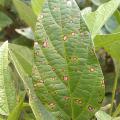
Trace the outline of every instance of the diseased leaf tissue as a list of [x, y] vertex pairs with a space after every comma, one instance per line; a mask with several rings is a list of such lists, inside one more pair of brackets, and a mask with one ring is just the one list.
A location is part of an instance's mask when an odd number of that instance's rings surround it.
[[101, 69], [95, 54], [94, 49], [93, 42], [89, 31], [84, 21], [79, 8], [74, 0], [46, 0], [42, 10], [41, 14], [38, 18], [36, 29], [36, 39], [34, 47], [34, 60], [35, 64], [33, 70], [33, 78], [34, 88], [38, 97], [49, 111], [55, 116], [56, 120], [89, 120], [95, 113], [100, 107], [103, 99], [104, 93], [104, 79], [102, 74]]

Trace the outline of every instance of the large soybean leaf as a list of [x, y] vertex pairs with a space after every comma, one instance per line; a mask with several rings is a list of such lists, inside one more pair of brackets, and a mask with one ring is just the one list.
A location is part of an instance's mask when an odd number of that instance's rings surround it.
[[37, 16], [40, 14], [42, 7], [43, 4], [45, 0], [31, 0], [32, 7], [34, 11]]
[[94, 52], [94, 48], [91, 36], [85, 23], [81, 15], [79, 8], [74, 0], [47, 0], [44, 5], [42, 10], [42, 14], [38, 18], [36, 30], [36, 40], [34, 48], [35, 52], [34, 51], [35, 56], [34, 61], [35, 61], [35, 65], [33, 69], [33, 77], [34, 87], [37, 95], [48, 110], [52, 112], [56, 119], [73, 120], [86, 120], [90, 119], [93, 115], [99, 108], [101, 104], [104, 94], [104, 90], [103, 77], [100, 66], [97, 60], [96, 56]]
[[48, 120], [47, 118], [51, 119], [49, 120], [54, 120], [54, 118], [46, 109], [39, 100], [36, 96], [34, 92], [32, 82], [30, 78], [27, 76], [29, 76], [28, 73], [26, 73], [23, 67], [23, 65], [22, 67], [20, 62], [21, 61], [19, 61], [14, 53], [15, 52], [12, 52], [9, 48], [10, 58], [16, 69], [20, 77], [24, 84], [25, 88], [28, 93], [29, 97], [29, 103], [31, 107], [36, 118], [36, 120]]
[[116, 58], [119, 62], [120, 58], [120, 51], [119, 53], [120, 45], [120, 33], [116, 33], [112, 34], [108, 34], [102, 35], [97, 35], [94, 40], [94, 41], [96, 48], [99, 48], [104, 47], [107, 52], [114, 58]]
[[15, 89], [13, 89], [14, 87], [11, 79], [10, 78], [9, 74], [8, 73], [8, 42], [4, 42], [2, 46], [0, 48], [0, 114], [3, 115], [7, 116], [9, 113], [13, 108], [15, 104], [15, 91], [12, 91]]
[[92, 38], [94, 38], [98, 32], [99, 32], [102, 27], [112, 15], [118, 7], [120, 3], [120, 0], [112, 0], [108, 2], [101, 5], [95, 12], [91, 12], [91, 13], [85, 15], [84, 17], [90, 31], [92, 35]]
[[13, 2], [19, 14], [21, 19], [25, 21], [24, 22], [34, 29], [36, 21], [36, 16], [33, 11], [31, 7], [27, 5], [23, 2], [19, 0], [13, 0]]

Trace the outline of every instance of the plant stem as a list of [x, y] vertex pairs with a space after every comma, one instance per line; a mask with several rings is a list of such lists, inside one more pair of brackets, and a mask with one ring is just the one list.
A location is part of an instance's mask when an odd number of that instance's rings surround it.
[[114, 104], [114, 100], [116, 92], [117, 85], [118, 81], [119, 73], [118, 71], [120, 70], [116, 70], [115, 78], [114, 83], [113, 89], [112, 92], [112, 100], [111, 104], [110, 115], [112, 115], [113, 106]]
[[119, 104], [116, 110], [113, 114], [113, 117], [117, 117], [117, 116], [120, 112], [120, 104]]

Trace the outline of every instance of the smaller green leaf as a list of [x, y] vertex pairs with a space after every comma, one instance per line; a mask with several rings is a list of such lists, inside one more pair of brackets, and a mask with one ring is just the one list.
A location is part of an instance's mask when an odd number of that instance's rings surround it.
[[32, 10], [32, 8], [31, 7], [27, 5], [23, 2], [19, 0], [13, 0], [13, 2], [19, 14], [21, 19], [25, 21], [24, 22], [34, 29], [36, 21], [36, 16]]
[[24, 70], [20, 63], [12, 51], [9, 49], [10, 57], [10, 58], [14, 65], [18, 73], [24, 84], [26, 90], [29, 91], [29, 95], [30, 99], [29, 102], [34, 114], [36, 118], [36, 120], [48, 120], [49, 117], [50, 120], [54, 120], [53, 115], [52, 117], [51, 113], [49, 113], [46, 109], [41, 103], [36, 96], [34, 92], [34, 90], [33, 86], [32, 81], [28, 76], [28, 75]]
[[40, 14], [43, 4], [45, 0], [32, 0], [31, 3], [32, 3], [32, 7], [34, 11], [37, 16]]
[[31, 75], [32, 69], [32, 60], [33, 62], [32, 56], [33, 58], [32, 50], [30, 48], [20, 45], [13, 44], [9, 44], [9, 50], [10, 48], [12, 52], [16, 57], [16, 58], [19, 62], [23, 68], [25, 72], [29, 75]]
[[5, 27], [11, 24], [12, 24], [12, 20], [6, 15], [2, 12], [0, 12], [0, 30], [1, 30]]
[[34, 36], [32, 29], [29, 27], [28, 28], [16, 29], [15, 30], [16, 32], [26, 37], [26, 38], [34, 40], [35, 39]]
[[116, 18], [113, 14], [113, 16], [111, 16], [109, 20], [106, 22], [105, 26], [107, 30], [111, 33], [114, 32], [115, 28], [116, 30], [119, 25], [119, 23], [118, 23]]
[[113, 34], [109, 34], [101, 35], [97, 35], [94, 40], [94, 41], [96, 48], [104, 47], [107, 52], [114, 58], [116, 58], [119, 62], [120, 58], [119, 56], [120, 56], [119, 48], [120, 50], [120, 33], [115, 33]]
[[98, 120], [112, 120], [112, 117], [103, 111], [98, 111], [95, 115], [97, 119]]
[[110, 1], [108, 0], [91, 0], [94, 4], [98, 6], [104, 3]]
[[9, 113], [13, 108], [15, 104], [15, 92], [13, 88], [14, 88], [12, 81], [10, 78], [10, 76], [8, 72], [8, 42], [6, 42], [8, 41], [4, 42], [2, 46], [0, 48], [0, 114], [3, 115], [7, 116]]
[[85, 15], [84, 17], [87, 24], [91, 33], [93, 38], [95, 37], [98, 32], [99, 32], [102, 27], [111, 16], [115, 11], [118, 7], [120, 3], [120, 0], [112, 0], [106, 3], [101, 5], [95, 12], [91, 12], [91, 13]]
[[18, 120], [23, 107], [24, 97], [22, 99], [16, 106], [13, 110], [8, 117], [8, 119], [6, 120]]

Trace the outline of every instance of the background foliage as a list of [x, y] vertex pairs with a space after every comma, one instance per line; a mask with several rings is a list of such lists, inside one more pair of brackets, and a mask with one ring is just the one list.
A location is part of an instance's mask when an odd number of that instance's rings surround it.
[[[0, 0], [0, 44], [2, 45], [0, 48], [0, 71], [3, 71], [2, 77], [0, 77], [0, 97], [1, 95], [0, 102], [0, 119], [2, 120], [6, 119], [11, 120], [18, 120], [18, 118], [21, 120], [33, 120], [35, 119], [40, 120], [45, 117], [50, 117], [53, 119], [51, 115], [38, 100], [34, 93], [31, 77], [33, 60], [33, 48], [35, 37], [34, 37], [36, 21], [38, 16], [39, 15], [44, 1], [42, 0]], [[120, 0], [76, 0], [80, 8], [85, 20], [88, 27], [91, 33], [96, 49], [97, 56], [101, 65], [103, 73], [104, 73], [106, 89], [104, 101], [100, 111], [96, 113], [97, 120], [111, 120], [109, 119], [119, 120], [120, 108], [120, 84], [119, 80], [120, 66], [120, 55], [119, 51], [120, 47], [120, 15], [119, 6]], [[7, 59], [8, 55], [9, 51], [9, 59]], [[1, 65], [5, 62], [5, 66]], [[6, 79], [6, 73], [8, 77]], [[8, 42], [9, 44], [9, 50], [8, 47]], [[9, 66], [7, 69], [7, 65]]]

